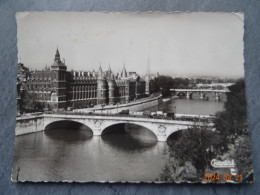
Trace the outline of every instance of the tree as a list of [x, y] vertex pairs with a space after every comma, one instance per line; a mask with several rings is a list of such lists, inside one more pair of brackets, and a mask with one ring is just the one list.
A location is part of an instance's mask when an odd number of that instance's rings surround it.
[[215, 123], [215, 127], [218, 132], [223, 136], [223, 139], [228, 139], [231, 135], [236, 136], [241, 135], [248, 132], [245, 130], [247, 130], [248, 125], [247, 118], [246, 102], [245, 93], [245, 85], [244, 80], [240, 79], [233, 85], [229, 87], [230, 92], [228, 93], [227, 94], [227, 100], [224, 105], [225, 110], [216, 114]]
[[[220, 151], [223, 141], [220, 135], [212, 131], [208, 125], [207, 121], [203, 122], [195, 122], [193, 126], [189, 129], [178, 132], [169, 138], [167, 142], [169, 146], [169, 157], [175, 159], [175, 162], [170, 161], [163, 170], [160, 178], [165, 180], [168, 177], [167, 170], [175, 170], [180, 167], [187, 166], [188, 162], [189, 162], [196, 168], [197, 172], [197, 181], [200, 181], [203, 177], [206, 167], [210, 166], [211, 161]], [[177, 179], [171, 176], [168, 180], [172, 180]], [[184, 180], [189, 180], [189, 178], [178, 178]], [[176, 166], [176, 160], [178, 163]], [[170, 174], [176, 174], [175, 172]]]
[[21, 99], [22, 99], [21, 105], [21, 109], [22, 113], [25, 112], [32, 112], [43, 111], [44, 105], [43, 103], [37, 101], [37, 98], [35, 93], [30, 93], [26, 90], [25, 90], [22, 95]]
[[189, 80], [188, 79], [178, 78], [173, 78], [169, 76], [160, 75], [155, 81], [155, 92], [161, 91], [164, 98], [171, 95], [170, 90], [170, 89], [175, 88], [187, 88], [189, 84]]
[[248, 136], [243, 135], [240, 140], [239, 145], [237, 149], [235, 154], [235, 158], [236, 166], [238, 170], [238, 173], [242, 175], [243, 182], [244, 181], [252, 181], [253, 179], [253, 174], [252, 159], [251, 152], [250, 141]]
[[253, 178], [252, 160], [251, 153], [250, 142], [248, 134], [247, 110], [246, 108], [245, 85], [244, 80], [240, 79], [233, 85], [229, 87], [230, 91], [227, 95], [227, 100], [224, 106], [225, 110], [222, 112], [217, 113], [215, 120], [215, 127], [217, 131], [222, 138], [222, 140], [225, 140], [225, 145], [233, 143], [235, 139], [238, 144], [235, 149], [236, 150], [234, 158], [235, 158], [236, 165], [239, 174], [243, 175], [243, 180], [252, 180]]

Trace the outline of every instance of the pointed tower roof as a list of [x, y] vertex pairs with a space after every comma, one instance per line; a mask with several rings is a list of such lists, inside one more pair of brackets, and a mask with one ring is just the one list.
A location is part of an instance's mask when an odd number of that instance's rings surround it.
[[57, 46], [57, 48], [54, 61], [52, 65], [51, 66], [51, 70], [55, 70], [53, 69], [57, 70], [62, 68], [64, 71], [66, 69], [66, 65], [62, 62], [61, 62], [60, 58], [60, 54], [58, 48]]
[[55, 60], [56, 62], [60, 62], [60, 54], [58, 48], [58, 46], [56, 52], [55, 56]]
[[127, 72], [125, 67], [125, 63], [122, 71], [121, 74], [121, 75], [122, 78], [126, 78], [127, 76]]
[[110, 63], [107, 71], [106, 74], [107, 79], [112, 79], [112, 71], [110, 65]]
[[56, 53], [56, 55], [60, 56], [59, 51], [57, 46]]
[[98, 70], [98, 73], [102, 73], [103, 72], [101, 67], [101, 63]]
[[112, 73], [112, 71], [110, 65], [109, 63], [109, 65], [108, 72], [111, 73]]
[[147, 65], [146, 75], [150, 75], [151, 74], [150, 67], [150, 56], [148, 56]]
[[98, 71], [98, 78], [102, 78], [103, 76], [103, 72], [101, 67], [101, 63]]

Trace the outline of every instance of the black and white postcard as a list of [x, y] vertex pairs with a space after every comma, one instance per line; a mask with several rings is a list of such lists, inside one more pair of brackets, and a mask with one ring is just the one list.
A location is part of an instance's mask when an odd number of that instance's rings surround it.
[[20, 12], [16, 14], [18, 59], [17, 72], [17, 108], [12, 181], [19, 182], [29, 181], [38, 182], [147, 182], [162, 183], [166, 182], [183, 183], [236, 183], [253, 182], [254, 178], [250, 144], [250, 133], [248, 126], [243, 50], [244, 20], [244, 13], [135, 12]]

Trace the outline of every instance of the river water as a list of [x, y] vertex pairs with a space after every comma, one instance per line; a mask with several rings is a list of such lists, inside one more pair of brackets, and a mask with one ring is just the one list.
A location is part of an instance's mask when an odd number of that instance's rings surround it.
[[[107, 129], [105, 134], [101, 136], [92, 136], [91, 130], [84, 126], [77, 124], [62, 122], [64, 123], [54, 124], [47, 130], [35, 133], [17, 136], [15, 142], [15, 153], [13, 163], [13, 172], [12, 179], [22, 181], [105, 181], [153, 181], [158, 178], [168, 159], [168, 155], [167, 150], [168, 146], [166, 142], [157, 142], [155, 135], [148, 130], [142, 127], [130, 124], [113, 126]], [[191, 100], [184, 99], [172, 100], [148, 109], [151, 111], [157, 110], [172, 111], [183, 114], [214, 114], [218, 111], [223, 110], [225, 97], [221, 97], [222, 101], [215, 101], [212, 95], [208, 101], [201, 100], [195, 96]]]

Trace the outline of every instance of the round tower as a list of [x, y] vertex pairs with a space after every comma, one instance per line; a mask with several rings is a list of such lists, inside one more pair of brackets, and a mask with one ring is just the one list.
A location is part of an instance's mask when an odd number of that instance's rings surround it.
[[109, 94], [109, 104], [113, 104], [112, 105], [116, 102], [114, 101], [115, 99], [114, 95], [115, 89], [115, 81], [113, 73], [111, 77], [108, 81], [109, 92], [108, 96]]
[[105, 80], [103, 72], [101, 66], [100, 67], [98, 71], [97, 84], [97, 104], [105, 104], [106, 97], [106, 93]]

